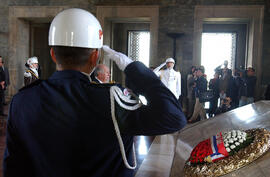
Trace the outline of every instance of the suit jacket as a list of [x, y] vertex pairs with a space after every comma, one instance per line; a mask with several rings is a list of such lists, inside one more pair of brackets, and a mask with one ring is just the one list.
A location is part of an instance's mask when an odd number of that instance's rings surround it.
[[[0, 67], [0, 82], [5, 81], [5, 73], [2, 67]], [[2, 88], [0, 85], [0, 90], [4, 90], [6, 88]]]
[[200, 94], [206, 91], [207, 91], [207, 81], [204, 76], [200, 76], [202, 77], [197, 78], [196, 83], [195, 92], [195, 96], [198, 97], [200, 96]]
[[[4, 159], [4, 177], [18, 177], [22, 176], [33, 177], [108, 177], [110, 176], [129, 177], [134, 175], [132, 170], [126, 168], [121, 157], [120, 149], [113, 125], [111, 115], [111, 107], [109, 90], [112, 84], [90, 84], [89, 79], [83, 74], [77, 71], [67, 70], [55, 72], [48, 80], [42, 81], [38, 81], [22, 89], [19, 93], [14, 96], [10, 106], [7, 129], [7, 144]], [[178, 101], [168, 89], [164, 86], [156, 75], [149, 69], [139, 62], [133, 62], [126, 67], [125, 72], [127, 80], [126, 85], [137, 93], [142, 94], [148, 99], [148, 106], [143, 106], [135, 111], [130, 111], [127, 117], [121, 121], [123, 125], [121, 129], [122, 137], [129, 163], [132, 162], [131, 154], [133, 139], [133, 135], [157, 135], [175, 132], [185, 126], [186, 120]]]
[[92, 82], [99, 83], [100, 83], [96, 78], [94, 74], [94, 71], [90, 76], [90, 77], [92, 81]]
[[7, 67], [2, 67], [4, 71], [5, 75], [5, 87], [6, 87], [11, 84], [10, 83], [9, 71]]
[[97, 83], [97, 84], [102, 83], [93, 75], [89, 76], [91, 77], [92, 82]]

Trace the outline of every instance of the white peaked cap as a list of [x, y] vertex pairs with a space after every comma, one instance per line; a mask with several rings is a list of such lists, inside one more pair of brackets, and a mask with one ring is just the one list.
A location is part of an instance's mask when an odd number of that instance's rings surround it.
[[34, 57], [29, 58], [27, 61], [27, 62], [30, 66], [30, 64], [38, 63], [38, 58], [34, 56]]
[[175, 63], [175, 60], [172, 58], [167, 58], [166, 61], [166, 63], [170, 62]]

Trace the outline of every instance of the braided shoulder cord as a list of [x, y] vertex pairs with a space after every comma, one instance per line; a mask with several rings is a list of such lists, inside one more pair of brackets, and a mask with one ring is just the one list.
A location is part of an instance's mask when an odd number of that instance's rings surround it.
[[[115, 104], [114, 100], [123, 108], [127, 110], [135, 110], [139, 108], [142, 104], [138, 99], [137, 97], [136, 100], [131, 100], [130, 97], [124, 96], [121, 90], [121, 89], [116, 86], [112, 86], [110, 89], [110, 95], [111, 107], [111, 111], [112, 119], [117, 137], [119, 144], [122, 157], [123, 160], [125, 165], [128, 169], [134, 169], [137, 167], [135, 150], [134, 141], [133, 144], [132, 150], [133, 152], [133, 166], [131, 166], [128, 162], [126, 157], [124, 145], [122, 140], [120, 130], [116, 119], [115, 112]], [[127, 103], [131, 103], [135, 105], [131, 106], [127, 105], [120, 100], [120, 98]]]

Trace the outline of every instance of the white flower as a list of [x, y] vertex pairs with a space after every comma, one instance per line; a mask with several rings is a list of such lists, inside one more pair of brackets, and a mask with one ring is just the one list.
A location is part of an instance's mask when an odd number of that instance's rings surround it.
[[246, 137], [243, 137], [243, 140], [246, 141]]
[[237, 138], [234, 138], [234, 141], [237, 141]]
[[233, 139], [229, 139], [229, 143], [233, 143], [234, 142]]
[[243, 137], [238, 135], [237, 138], [240, 139]]
[[230, 133], [227, 137], [229, 140], [231, 138], [231, 134]]
[[236, 147], [235, 145], [231, 145], [230, 148], [233, 149]]
[[227, 147], [230, 145], [226, 143], [224, 146]]
[[243, 143], [243, 139], [239, 139], [239, 142], [242, 143]]
[[238, 146], [241, 144], [239, 142], [235, 142], [235, 145]]
[[230, 150], [231, 152], [230, 148], [226, 148], [226, 150], [229, 154]]

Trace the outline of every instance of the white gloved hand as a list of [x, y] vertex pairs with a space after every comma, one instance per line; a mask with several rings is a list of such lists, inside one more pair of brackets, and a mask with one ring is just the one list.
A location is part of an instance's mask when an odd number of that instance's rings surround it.
[[154, 72], [158, 72], [162, 67], [166, 65], [166, 62], [163, 63], [159, 66], [152, 71]]
[[119, 52], [117, 52], [109, 47], [110, 46], [105, 45], [102, 47], [105, 53], [105, 55], [106, 55], [116, 63], [120, 70], [124, 71], [126, 67], [126, 66], [132, 62], [133, 62], [132, 60], [125, 55]]

